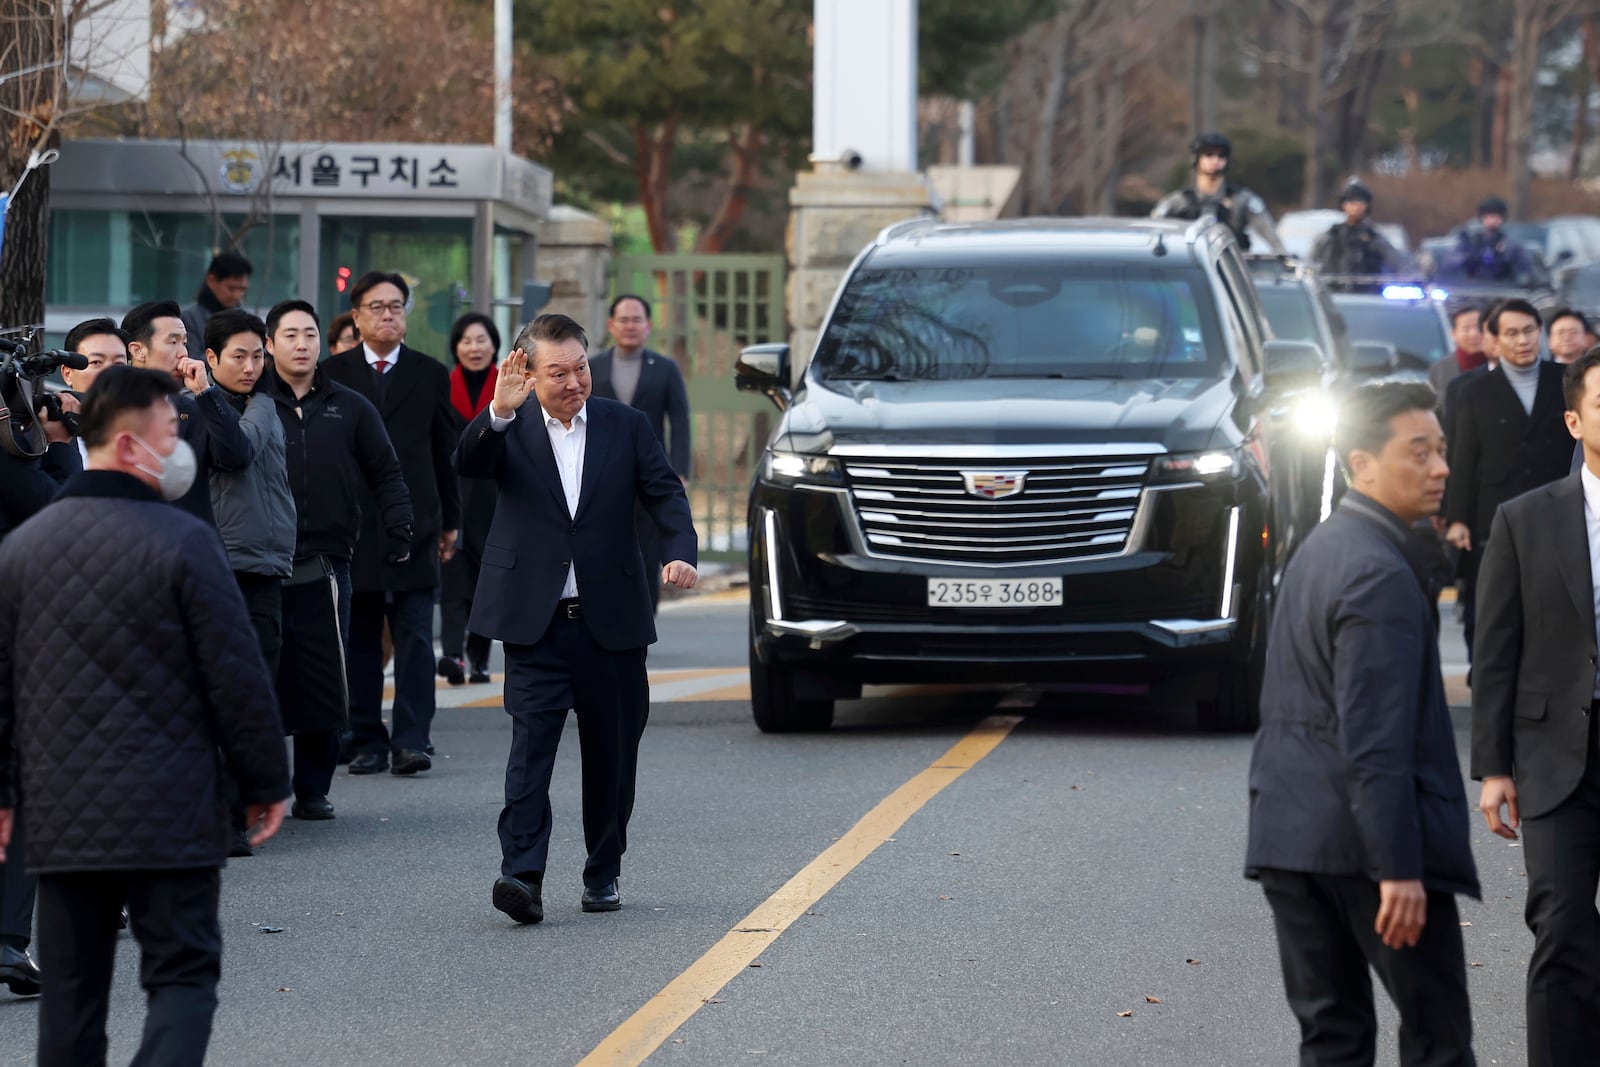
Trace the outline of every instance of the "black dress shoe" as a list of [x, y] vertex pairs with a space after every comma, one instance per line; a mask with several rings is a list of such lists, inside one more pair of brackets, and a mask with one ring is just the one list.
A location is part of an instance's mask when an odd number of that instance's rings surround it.
[[313, 821], [326, 820], [331, 820], [335, 818], [334, 807], [324, 795], [305, 798], [297, 798], [291, 808], [291, 813], [294, 818]]
[[541, 896], [541, 885], [539, 881], [503, 875], [495, 881], [492, 893], [493, 906], [521, 924], [536, 924], [542, 922], [544, 915]]
[[349, 765], [348, 773], [354, 775], [364, 775], [381, 773], [388, 768], [389, 764], [387, 756], [381, 753], [363, 753], [355, 756], [351, 761]]
[[0, 982], [6, 985], [12, 994], [19, 996], [39, 996], [41, 989], [41, 976], [38, 967], [27, 953], [8, 944], [0, 944]]
[[450, 685], [455, 686], [464, 684], [466, 678], [462, 662], [458, 659], [446, 656], [439, 659], [437, 666], [437, 673], [440, 677], [445, 678]]
[[249, 840], [247, 831], [242, 830], [233, 831], [228, 853], [228, 858], [246, 858], [254, 856], [254, 849]]
[[426, 752], [408, 749], [401, 749], [395, 753], [391, 774], [398, 776], [408, 776], [431, 769], [431, 760]]
[[337, 760], [338, 765], [347, 765], [352, 762], [355, 755], [351, 734], [347, 731], [341, 731], [339, 739], [338, 755]]
[[470, 683], [475, 684], [483, 684], [491, 682], [492, 679], [486, 664], [473, 664], [469, 678]]
[[583, 912], [603, 912], [620, 910], [622, 906], [618, 879], [615, 878], [599, 886], [586, 886], [582, 898], [581, 904]]

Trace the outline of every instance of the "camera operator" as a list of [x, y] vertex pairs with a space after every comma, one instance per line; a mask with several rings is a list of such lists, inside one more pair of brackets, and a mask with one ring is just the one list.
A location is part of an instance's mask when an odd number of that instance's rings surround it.
[[[76, 397], [63, 394], [54, 405], [42, 402], [42, 390], [14, 367], [0, 373], [0, 406], [11, 411], [9, 433], [0, 443], [0, 540], [50, 502], [68, 479], [84, 469], [74, 442], [69, 417], [75, 417], [79, 407]], [[0, 860], [0, 983], [17, 996], [34, 996], [40, 992], [40, 971], [27, 951], [31, 940], [37, 880], [25, 874], [25, 846], [19, 822], [4, 860]], [[16, 415], [34, 409], [34, 418], [23, 424]], [[36, 456], [17, 454], [37, 451], [42, 438], [45, 448]]]
[[310, 302], [290, 299], [271, 308], [266, 319], [269, 362], [260, 390], [274, 399], [287, 444], [287, 468], [297, 516], [294, 574], [283, 588], [283, 648], [276, 684], [287, 730], [294, 737], [294, 818], [319, 820], [335, 817], [327, 797], [337, 765], [340, 731], [346, 728], [348, 709], [342, 635], [348, 631], [352, 557], [361, 526], [361, 500], [364, 486], [378, 502], [377, 526], [384, 531], [385, 561], [393, 566], [405, 562], [410, 550], [413, 514], [404, 475], [378, 409], [361, 394], [325, 377], [318, 367], [321, 343], [319, 318]]
[[175, 502], [179, 507], [215, 526], [216, 522], [212, 507], [209, 484], [211, 475], [217, 472], [238, 472], [249, 468], [256, 451], [240, 426], [240, 416], [220, 390], [210, 384], [203, 361], [188, 358], [185, 328], [177, 302], [168, 300], [143, 303], [128, 311], [120, 325], [127, 344], [130, 364], [171, 374], [185, 387], [172, 399], [179, 413], [180, 437], [190, 445], [195, 457], [197, 476], [191, 489]]

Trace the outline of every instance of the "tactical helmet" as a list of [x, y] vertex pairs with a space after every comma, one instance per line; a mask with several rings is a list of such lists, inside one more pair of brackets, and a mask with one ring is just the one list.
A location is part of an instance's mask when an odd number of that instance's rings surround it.
[[1370, 207], [1373, 201], [1373, 195], [1370, 189], [1358, 179], [1352, 177], [1340, 191], [1338, 201], [1341, 205], [1350, 201], [1361, 201]]
[[1491, 196], [1483, 200], [1478, 206], [1477, 213], [1478, 217], [1491, 214], [1498, 215], [1503, 218], [1508, 216], [1509, 212], [1505, 201], [1498, 197]]
[[1203, 153], [1210, 152], [1220, 153], [1224, 158], [1231, 160], [1232, 148], [1231, 141], [1225, 136], [1219, 132], [1212, 131], [1200, 135], [1190, 144], [1194, 163], [1198, 163], [1199, 158]]

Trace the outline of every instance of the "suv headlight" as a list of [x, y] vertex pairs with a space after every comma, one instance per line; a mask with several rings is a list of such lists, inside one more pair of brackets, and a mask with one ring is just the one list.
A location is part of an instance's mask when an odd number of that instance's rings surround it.
[[1229, 481], [1238, 474], [1240, 467], [1239, 450], [1233, 449], [1188, 453], [1178, 453], [1158, 457], [1151, 466], [1151, 479], [1152, 483], [1190, 482], [1194, 481], [1217, 482]]
[[764, 455], [763, 470], [763, 479], [769, 482], [782, 485], [791, 485], [805, 483], [817, 483], [831, 485], [843, 485], [842, 468], [837, 460], [831, 456], [777, 451], [769, 451]]

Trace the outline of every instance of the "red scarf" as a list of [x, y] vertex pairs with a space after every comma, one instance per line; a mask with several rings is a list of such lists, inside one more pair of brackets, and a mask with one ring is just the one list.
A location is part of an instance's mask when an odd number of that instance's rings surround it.
[[1459, 368], [1464, 373], [1486, 365], [1488, 361], [1486, 356], [1481, 353], [1468, 353], [1458, 347], [1454, 354]]
[[493, 363], [488, 369], [486, 378], [475, 403], [470, 398], [462, 366], [458, 364], [451, 372], [450, 376], [452, 405], [465, 420], [470, 421], [483, 411], [492, 401], [495, 391], [498, 369]]

